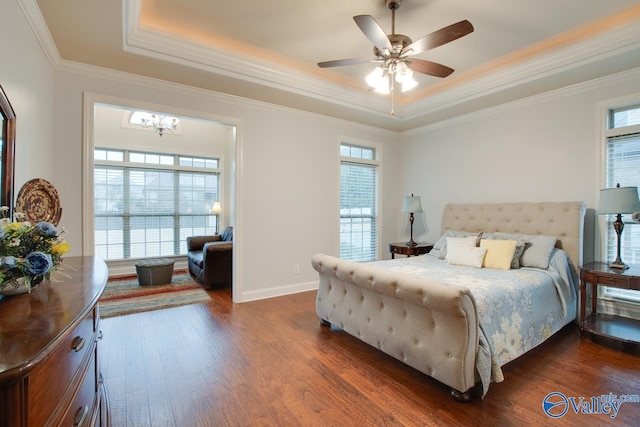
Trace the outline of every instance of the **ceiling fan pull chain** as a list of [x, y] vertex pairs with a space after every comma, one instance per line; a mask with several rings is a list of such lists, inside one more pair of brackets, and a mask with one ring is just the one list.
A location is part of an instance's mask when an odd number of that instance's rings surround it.
[[393, 76], [389, 79], [390, 81], [390, 88], [391, 102], [391, 106], [390, 115], [395, 115], [394, 106], [394, 95], [395, 91], [394, 78], [392, 78]]

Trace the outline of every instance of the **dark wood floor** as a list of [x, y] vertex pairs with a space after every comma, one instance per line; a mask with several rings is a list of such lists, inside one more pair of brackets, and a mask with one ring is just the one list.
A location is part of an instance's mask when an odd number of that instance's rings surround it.
[[542, 345], [504, 367], [505, 382], [491, 385], [485, 400], [476, 397], [468, 404], [457, 403], [448, 397], [448, 388], [339, 330], [320, 327], [315, 311], [315, 292], [311, 292], [236, 305], [232, 304], [229, 290], [210, 291], [212, 302], [106, 319], [102, 321], [101, 364], [110, 398], [113, 426], [414, 426], [465, 425], [493, 426], [536, 425], [639, 425], [640, 403], [623, 403], [615, 420], [603, 415], [574, 414], [572, 410], [559, 419], [551, 419], [543, 412], [542, 401], [547, 394], [556, 391], [572, 397], [589, 397], [612, 393], [619, 395], [640, 393], [640, 350], [623, 351], [619, 344], [580, 338], [576, 325], [568, 326]]

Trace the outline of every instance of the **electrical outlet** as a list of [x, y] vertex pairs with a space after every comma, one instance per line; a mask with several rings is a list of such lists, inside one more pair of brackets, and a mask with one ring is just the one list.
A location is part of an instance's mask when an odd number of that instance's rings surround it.
[[299, 274], [299, 264], [298, 266], [297, 264], [293, 266], [293, 273], [295, 274]]

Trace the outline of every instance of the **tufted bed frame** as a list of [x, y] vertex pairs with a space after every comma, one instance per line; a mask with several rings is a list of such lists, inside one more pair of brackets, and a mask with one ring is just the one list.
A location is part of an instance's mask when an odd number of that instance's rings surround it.
[[[425, 374], [451, 387], [451, 394], [456, 400], [469, 401], [471, 390], [479, 379], [475, 366], [479, 337], [475, 301], [468, 288], [461, 285], [449, 285], [379, 269], [369, 263], [356, 263], [317, 253], [312, 260], [312, 265], [319, 273], [319, 286], [315, 308], [323, 326], [334, 325]], [[585, 205], [581, 202], [515, 203], [447, 204], [442, 213], [441, 234], [450, 229], [471, 232], [499, 232], [557, 236], [557, 247], [567, 251], [575, 273], [582, 262]]]

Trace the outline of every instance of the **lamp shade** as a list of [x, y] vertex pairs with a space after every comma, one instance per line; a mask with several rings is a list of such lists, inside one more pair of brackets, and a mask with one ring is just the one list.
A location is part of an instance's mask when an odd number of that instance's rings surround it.
[[220, 202], [219, 201], [215, 201], [213, 207], [211, 211], [212, 214], [217, 215], [221, 214], [222, 211]]
[[638, 192], [637, 187], [619, 187], [603, 189], [600, 190], [600, 197], [597, 214], [628, 214], [640, 211], [640, 201], [638, 197]]
[[423, 212], [421, 205], [420, 196], [416, 196], [410, 195], [412, 196], [405, 196], [404, 200], [404, 204], [401, 212], [408, 212], [412, 213]]

